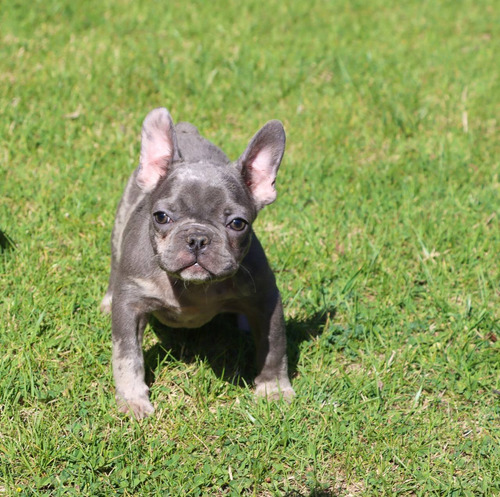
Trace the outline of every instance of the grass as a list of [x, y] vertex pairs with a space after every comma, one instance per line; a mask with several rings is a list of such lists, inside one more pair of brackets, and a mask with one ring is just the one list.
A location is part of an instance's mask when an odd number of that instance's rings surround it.
[[[0, 7], [0, 316], [0, 495], [97, 495], [414, 496], [492, 496], [500, 494], [499, 225], [499, 128], [500, 94], [498, 13], [493, 3], [484, 0], [428, 2], [336, 1], [160, 2], [88, 1], [84, 7], [64, 0], [16, 1]], [[156, 414], [140, 424], [116, 413], [110, 365], [110, 321], [97, 310], [107, 284], [110, 234], [115, 208], [126, 180], [138, 160], [140, 123], [147, 112], [158, 104], [168, 107], [176, 120], [190, 120], [235, 159], [256, 130], [271, 117], [283, 120], [288, 135], [287, 153], [278, 178], [279, 201], [263, 211], [255, 225], [282, 288], [289, 334], [290, 364], [297, 397], [290, 406], [253, 400], [250, 385], [228, 380], [236, 373], [251, 381], [251, 344], [227, 325], [175, 339], [171, 350], [161, 349], [150, 331], [144, 343]], [[206, 337], [216, 348], [204, 349]]]

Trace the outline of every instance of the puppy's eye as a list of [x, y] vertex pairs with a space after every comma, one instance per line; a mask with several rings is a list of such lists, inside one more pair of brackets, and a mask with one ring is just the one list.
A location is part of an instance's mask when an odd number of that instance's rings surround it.
[[235, 218], [229, 223], [228, 227], [236, 231], [243, 231], [247, 225], [246, 221], [240, 218]]
[[153, 214], [153, 216], [155, 220], [158, 224], [167, 224], [172, 222], [172, 220], [168, 215], [168, 214], [162, 211], [158, 211]]

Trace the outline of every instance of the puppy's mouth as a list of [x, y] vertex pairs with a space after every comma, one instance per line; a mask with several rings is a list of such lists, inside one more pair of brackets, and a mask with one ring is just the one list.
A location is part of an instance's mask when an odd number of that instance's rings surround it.
[[216, 279], [216, 275], [212, 273], [197, 261], [196, 261], [191, 264], [178, 271], [176, 275], [185, 281], [189, 281], [195, 283], [202, 283], [211, 280]]
[[161, 264], [160, 265], [169, 275], [189, 283], [200, 284], [210, 282], [210, 283], [223, 280], [235, 274], [238, 268], [237, 265], [228, 263], [225, 268], [209, 269], [209, 266], [198, 259], [194, 259], [187, 264], [185, 260], [183, 265], [175, 267], [169, 265]]

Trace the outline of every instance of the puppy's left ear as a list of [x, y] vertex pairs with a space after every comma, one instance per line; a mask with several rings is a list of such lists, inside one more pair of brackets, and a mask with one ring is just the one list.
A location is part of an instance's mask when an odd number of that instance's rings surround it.
[[278, 170], [284, 153], [286, 138], [283, 126], [281, 122], [277, 120], [272, 120], [263, 126], [257, 133], [250, 142], [245, 151], [238, 160], [245, 181], [253, 197], [257, 210], [273, 202], [276, 198], [277, 194], [274, 186]]
[[146, 117], [143, 123], [141, 148], [139, 169], [136, 180], [139, 187], [145, 192], [150, 192], [156, 187], [161, 178], [165, 176], [171, 163], [180, 158], [174, 126], [172, 119], [167, 109], [163, 108], [158, 108], [151, 111]]

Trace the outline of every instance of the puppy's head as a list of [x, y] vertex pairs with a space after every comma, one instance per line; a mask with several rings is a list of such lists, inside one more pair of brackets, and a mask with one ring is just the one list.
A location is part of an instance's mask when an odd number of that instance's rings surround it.
[[[188, 282], [201, 283], [225, 279], [235, 274], [250, 247], [252, 232], [251, 225], [260, 209], [276, 199], [274, 184], [285, 146], [285, 134], [280, 121], [270, 121], [254, 137], [241, 157], [233, 163], [219, 159], [222, 155], [208, 153], [195, 162], [183, 158], [171, 118], [166, 108], [158, 108], [149, 113], [143, 124], [140, 165], [137, 175], [137, 183], [142, 190], [149, 194], [149, 217], [151, 241], [159, 266], [169, 274]], [[186, 158], [194, 155], [185, 150]]]

